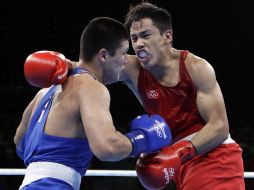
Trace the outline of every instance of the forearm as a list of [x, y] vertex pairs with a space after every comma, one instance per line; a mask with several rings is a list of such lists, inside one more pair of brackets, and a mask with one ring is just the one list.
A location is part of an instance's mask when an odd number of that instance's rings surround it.
[[[105, 138], [107, 145], [107, 149], [100, 149], [103, 153], [103, 157], [100, 158], [105, 161], [116, 161], [120, 160], [129, 156], [132, 157], [138, 156], [142, 153], [150, 153], [158, 150], [165, 146], [168, 146], [171, 142], [172, 137], [170, 129], [166, 122], [163, 118], [158, 115], [153, 115], [149, 116], [145, 114], [135, 118], [131, 123], [131, 130], [127, 134], [123, 135], [115, 130], [113, 134], [108, 132], [107, 134], [107, 138]], [[104, 136], [105, 137], [105, 133]]]
[[228, 129], [228, 125], [223, 122], [218, 123], [218, 122], [215, 124], [207, 123], [192, 139], [191, 141], [195, 148], [196, 149], [196, 153], [197, 155], [204, 154], [208, 152], [218, 146], [227, 138], [229, 133]]
[[109, 138], [104, 142], [102, 146], [98, 146], [102, 148], [99, 149], [99, 151], [94, 151], [95, 156], [102, 161], [111, 161], [109, 162], [119, 161], [129, 156], [132, 150], [132, 145], [130, 140], [125, 136], [119, 132], [117, 131], [115, 131], [113, 135], [112, 133]]

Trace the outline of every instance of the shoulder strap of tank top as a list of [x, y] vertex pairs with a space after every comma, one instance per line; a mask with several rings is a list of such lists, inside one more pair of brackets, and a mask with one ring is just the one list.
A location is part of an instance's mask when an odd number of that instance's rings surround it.
[[53, 85], [44, 96], [40, 102], [32, 116], [32, 117], [29, 123], [29, 129], [31, 124], [35, 124], [37, 120], [40, 116], [43, 109], [48, 102], [48, 101], [52, 99], [52, 97], [58, 86], [59, 85]]
[[25, 134], [22, 138], [18, 145], [17, 144], [16, 151], [18, 155], [21, 159], [24, 159], [24, 149], [26, 145], [25, 143], [27, 136], [27, 134], [30, 134], [33, 130], [34, 127], [41, 115], [43, 110], [49, 103], [52, 99], [52, 97], [58, 86], [59, 85], [55, 85], [51, 86], [47, 93], [44, 96], [41, 100], [39, 104], [35, 110], [28, 125], [30, 125], [29, 126]]
[[69, 74], [69, 76], [72, 76], [76, 74], [80, 74], [87, 73], [91, 75], [96, 81], [97, 79], [93, 73], [92, 73], [88, 70], [84, 68], [78, 67], [74, 67], [76, 68], [73, 68]]
[[187, 56], [187, 54], [190, 52], [187, 50], [183, 50], [182, 52], [181, 50], [180, 57], [181, 62], [183, 62], [183, 64]]
[[185, 60], [189, 52], [188, 50], [182, 50], [180, 53], [180, 72], [184, 71], [185, 73], [186, 69], [185, 64]]
[[186, 79], [188, 80], [190, 78], [186, 67], [185, 64], [185, 60], [189, 52], [188, 50], [182, 50], [180, 53], [180, 69], [179, 67], [180, 71], [180, 80], [182, 81]]

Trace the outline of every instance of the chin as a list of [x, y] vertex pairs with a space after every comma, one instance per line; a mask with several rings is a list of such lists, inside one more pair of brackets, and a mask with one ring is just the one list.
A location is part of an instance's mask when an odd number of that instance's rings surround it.
[[152, 65], [147, 62], [145, 63], [141, 63], [142, 67], [146, 69], [148, 69], [152, 67]]
[[108, 85], [109, 84], [115, 83], [119, 81], [118, 79], [112, 79], [111, 77], [111, 79], [104, 82], [104, 84]]
[[140, 61], [140, 62], [142, 66], [142, 67], [147, 68], [152, 67], [150, 66], [154, 66], [153, 65], [150, 59], [145, 59], [147, 60]]

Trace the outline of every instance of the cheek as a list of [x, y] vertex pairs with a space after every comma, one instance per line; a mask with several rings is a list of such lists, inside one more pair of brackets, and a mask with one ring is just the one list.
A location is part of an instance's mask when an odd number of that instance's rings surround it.
[[134, 50], [136, 47], [136, 43], [135, 42], [131, 42], [131, 46]]
[[115, 72], [113, 73], [118, 72], [118, 71], [121, 66], [121, 64], [120, 60], [116, 59], [116, 61], [115, 59], [113, 63], [112, 61], [112, 65], [111, 63], [110, 68], [111, 72]]
[[124, 65], [125, 59], [124, 57], [119, 57], [116, 62], [116, 67], [122, 67]]
[[154, 43], [153, 45], [152, 43], [150, 47], [152, 48], [150, 48], [152, 51], [154, 55], [160, 55], [161, 50], [162, 46], [158, 43]]
[[159, 41], [150, 41], [149, 46], [156, 50], [158, 48], [161, 46], [161, 42]]

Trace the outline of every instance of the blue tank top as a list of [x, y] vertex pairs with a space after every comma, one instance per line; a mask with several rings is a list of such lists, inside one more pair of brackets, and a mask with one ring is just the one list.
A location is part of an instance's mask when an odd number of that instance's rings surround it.
[[[87, 139], [79, 138], [71, 138], [59, 137], [51, 135], [44, 133], [44, 128], [52, 102], [54, 94], [59, 85], [53, 85], [42, 99], [40, 103], [36, 109], [30, 121], [28, 129], [26, 133], [19, 144], [16, 148], [16, 151], [18, 155], [24, 162], [27, 167], [31, 162], [44, 161], [60, 163], [70, 167], [78, 171], [82, 175], [84, 175], [89, 166], [92, 159], [93, 155], [90, 149]], [[77, 74], [88, 73], [92, 75], [96, 79], [94, 75], [87, 70], [83, 68], [75, 68], [71, 71], [70, 76]]]

